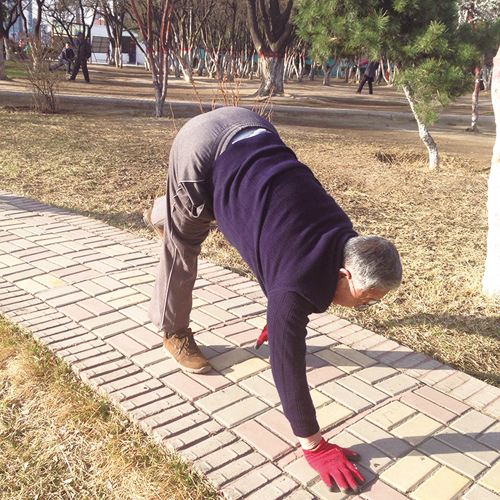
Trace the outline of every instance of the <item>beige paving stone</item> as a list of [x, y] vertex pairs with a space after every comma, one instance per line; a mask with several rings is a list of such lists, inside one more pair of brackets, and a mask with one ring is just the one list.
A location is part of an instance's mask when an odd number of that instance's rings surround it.
[[498, 461], [479, 481], [480, 484], [484, 486], [488, 489], [500, 495], [500, 461]]
[[333, 351], [338, 353], [356, 363], [366, 368], [373, 365], [377, 363], [377, 361], [362, 353], [358, 351], [354, 350], [350, 347], [340, 344], [332, 348]]
[[383, 365], [378, 364], [364, 369], [356, 372], [355, 376], [370, 384], [376, 384], [382, 380], [398, 374], [399, 372], [393, 368]]
[[369, 414], [366, 418], [371, 422], [386, 430], [390, 430], [411, 416], [417, 413], [414, 409], [398, 401], [393, 401]]
[[337, 368], [347, 373], [350, 373], [360, 368], [361, 366], [336, 352], [333, 352], [331, 348], [315, 352], [315, 355], [323, 359]]
[[250, 395], [236, 384], [231, 386], [223, 389], [199, 399], [195, 404], [208, 413], [213, 413], [246, 398]]
[[22, 280], [16, 282], [16, 286], [17, 286], [22, 289], [31, 294], [35, 294], [37, 293], [48, 289], [48, 287], [38, 282], [31, 278], [26, 279]]
[[139, 304], [151, 300], [146, 295], [139, 293], [134, 294], [119, 298], [115, 300], [108, 300], [108, 304], [117, 309], [119, 309]]
[[401, 459], [388, 469], [381, 474], [381, 479], [405, 494], [416, 485], [426, 476], [439, 466], [437, 462], [424, 455], [417, 452], [412, 452]]
[[422, 483], [410, 496], [412, 498], [416, 500], [451, 500], [457, 497], [470, 483], [470, 479], [463, 476], [446, 467], [442, 467], [437, 471], [431, 477]]
[[219, 355], [211, 359], [210, 362], [213, 368], [218, 371], [221, 371], [248, 359], [252, 357], [252, 356], [247, 350], [234, 348], [229, 351]]
[[331, 398], [330, 398], [316, 389], [312, 389], [310, 392], [311, 398], [315, 407], [317, 409], [326, 404], [332, 401]]
[[67, 285], [67, 283], [61, 279], [53, 275], [49, 274], [45, 274], [43, 275], [37, 276], [33, 278], [36, 282], [37, 281], [49, 289], [56, 288]]
[[410, 389], [418, 385], [418, 381], [415, 379], [405, 374], [399, 374], [376, 384], [375, 387], [393, 396], [397, 395]]
[[255, 397], [252, 396], [247, 398], [225, 408], [213, 414], [213, 417], [218, 421], [227, 427], [230, 428], [244, 421], [252, 418], [270, 408], [269, 406]]
[[406, 440], [411, 444], [415, 446], [424, 440], [430, 435], [437, 431], [442, 425], [441, 423], [423, 414], [418, 414], [402, 424], [394, 428], [391, 432], [395, 435]]
[[485, 488], [477, 484], [476, 484], [463, 496], [463, 500], [500, 500], [500, 496]]
[[355, 413], [353, 411], [335, 402], [329, 404], [320, 408], [316, 411], [316, 415], [320, 428], [323, 429], [336, 425], [345, 420], [349, 417]]
[[264, 370], [269, 368], [269, 364], [259, 358], [251, 358], [246, 360], [225, 369], [221, 371], [222, 374], [234, 382], [238, 382], [243, 379], [258, 373]]
[[[495, 421], [494, 419], [474, 409], [466, 413], [450, 424], [450, 427], [464, 434], [468, 434], [472, 437], [475, 437], [492, 425]], [[500, 442], [498, 447], [500, 448]]]

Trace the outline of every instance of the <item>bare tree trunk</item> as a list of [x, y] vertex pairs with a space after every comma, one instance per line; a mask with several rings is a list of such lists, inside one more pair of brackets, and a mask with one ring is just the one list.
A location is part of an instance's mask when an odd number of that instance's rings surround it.
[[472, 105], [471, 122], [471, 126], [466, 130], [472, 132], [477, 132], [477, 124], [479, 115], [478, 114], [479, 104], [480, 82], [481, 67], [475, 67], [475, 82], [474, 89], [472, 95]]
[[435, 170], [439, 168], [439, 153], [437, 145], [433, 139], [427, 127], [420, 119], [416, 111], [411, 89], [408, 85], [404, 85], [403, 90], [407, 99], [418, 126], [419, 135], [422, 140], [427, 148], [429, 156], [429, 167], [431, 170]]
[[259, 62], [261, 77], [261, 84], [258, 91], [258, 96], [265, 97], [272, 95], [283, 94], [284, 90], [284, 57], [281, 55], [271, 56], [261, 55]]
[[327, 62], [324, 62], [323, 65], [322, 70], [323, 68], [323, 80], [322, 82], [323, 86], [328, 86], [330, 85], [331, 69], [330, 67], [329, 69]]
[[491, 93], [496, 125], [496, 139], [493, 151], [491, 169], [488, 184], [488, 225], [487, 252], [483, 282], [483, 289], [484, 293], [490, 296], [500, 297], [500, 186], [500, 46], [494, 61]]
[[4, 51], [4, 40], [3, 36], [1, 37], [0, 38], [0, 80], [7, 80], [6, 69], [4, 54], [3, 49]]

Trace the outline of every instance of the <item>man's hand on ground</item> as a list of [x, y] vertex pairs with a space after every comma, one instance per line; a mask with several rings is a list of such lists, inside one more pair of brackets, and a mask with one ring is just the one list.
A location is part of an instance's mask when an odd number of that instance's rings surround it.
[[323, 480], [331, 489], [335, 483], [341, 491], [346, 492], [350, 489], [354, 492], [358, 492], [358, 482], [365, 482], [364, 478], [352, 462], [359, 460], [359, 455], [355, 452], [327, 442], [323, 438], [319, 445], [313, 450], [303, 450], [306, 459], [311, 467], [319, 473]]

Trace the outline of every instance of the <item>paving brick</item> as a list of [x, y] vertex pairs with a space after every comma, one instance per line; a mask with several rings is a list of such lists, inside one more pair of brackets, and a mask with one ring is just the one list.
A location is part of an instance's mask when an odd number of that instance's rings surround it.
[[429, 474], [434, 470], [438, 468], [439, 464], [428, 457], [417, 452], [412, 452], [399, 460], [392, 466], [383, 472], [380, 477], [385, 482], [402, 492], [406, 493], [420, 482]]
[[269, 368], [269, 364], [262, 360], [258, 358], [251, 358], [240, 362], [222, 370], [221, 373], [226, 377], [236, 383], [243, 379]]
[[415, 490], [410, 496], [416, 500], [427, 500], [431, 498], [438, 500], [451, 500], [455, 498], [470, 484], [470, 480], [446, 467], [442, 467]]
[[414, 409], [398, 401], [393, 401], [369, 414], [365, 417], [371, 422], [386, 430], [390, 430], [404, 421], [417, 413]]
[[222, 371], [232, 366], [251, 358], [251, 354], [246, 350], [233, 348], [233, 349], [229, 351], [219, 355], [211, 359], [210, 362], [213, 368], [218, 371]]
[[310, 392], [310, 394], [313, 404], [315, 408], [319, 408], [324, 405], [331, 402], [331, 398], [327, 396], [318, 390], [313, 388]]
[[400, 394], [409, 390], [413, 388], [419, 384], [417, 380], [405, 374], [398, 374], [383, 381], [376, 384], [375, 385], [376, 388], [385, 392], [393, 396]]
[[358, 395], [371, 402], [377, 404], [383, 401], [388, 398], [387, 394], [386, 394], [370, 385], [356, 378], [352, 375], [338, 379], [338, 383], [351, 390]]
[[122, 333], [112, 337], [107, 340], [107, 342], [119, 351], [123, 353], [125, 356], [130, 358], [135, 355], [145, 352], [147, 348], [142, 345], [131, 338], [131, 337], [124, 333]]
[[400, 493], [396, 490], [389, 486], [381, 480], [377, 480], [369, 484], [367, 488], [363, 488], [362, 497], [368, 500], [404, 500], [408, 498], [407, 496]]
[[285, 471], [301, 484], [305, 486], [309, 485], [320, 477], [318, 474], [308, 463], [304, 456], [301, 457], [287, 465], [285, 468]]
[[[265, 458], [261, 455], [257, 453], [251, 453], [232, 460], [216, 470], [207, 474], [208, 479], [217, 487], [220, 487], [225, 484], [244, 474], [265, 462]], [[206, 457], [202, 460], [206, 460]]]
[[316, 411], [316, 415], [318, 423], [321, 429], [326, 429], [333, 426], [338, 424], [345, 420], [352, 415], [353, 415], [353, 411], [335, 402], [329, 404], [320, 408]]
[[315, 328], [320, 332], [329, 335], [333, 334], [337, 331], [340, 330], [346, 326], [350, 325], [350, 322], [344, 319], [337, 318], [336, 316], [331, 316], [330, 321], [320, 326]]
[[299, 441], [295, 435], [294, 435], [289, 422], [283, 413], [274, 408], [258, 416], [256, 420], [272, 432], [288, 443], [296, 447], [299, 446]]
[[232, 432], [225, 430], [217, 434], [194, 444], [190, 445], [183, 450], [182, 454], [187, 460], [194, 461], [199, 459], [213, 452], [221, 449], [228, 444], [232, 443], [238, 439]]
[[162, 378], [162, 382], [173, 389], [188, 400], [192, 401], [201, 397], [202, 397], [211, 391], [185, 374], [181, 372], [177, 372]]
[[317, 387], [329, 382], [342, 376], [346, 373], [333, 366], [329, 365], [325, 365], [311, 370], [307, 372], [307, 378], [309, 385], [313, 387]]
[[[454, 429], [464, 434], [467, 434], [472, 437], [475, 438], [495, 422], [493, 418], [483, 414], [476, 410], [472, 409], [451, 423], [450, 426]], [[500, 448], [500, 440], [497, 447], [495, 448]], [[480, 437], [480, 441], [484, 442]], [[500, 427], [498, 431], [500, 434]]]
[[226, 498], [236, 499], [241, 498], [249, 494], [258, 489], [260, 494], [262, 488], [268, 483], [281, 474], [281, 470], [271, 463], [267, 463], [253, 470], [225, 486], [222, 491]]
[[414, 391], [416, 394], [437, 404], [444, 407], [457, 415], [460, 415], [470, 408], [469, 406], [434, 389], [427, 386], [421, 388]]
[[321, 386], [320, 390], [336, 401], [342, 404], [357, 413], [361, 412], [371, 407], [372, 403], [354, 393], [350, 390], [340, 385], [336, 382], [331, 382]]
[[134, 293], [134, 294], [123, 297], [113, 300], [108, 300], [108, 304], [113, 307], [117, 309], [125, 308], [142, 303], [150, 301], [149, 297], [141, 293]]
[[477, 409], [482, 409], [497, 399], [499, 395], [499, 389], [495, 387], [491, 386], [487, 386], [471, 396], [466, 399], [465, 403], [469, 404]]
[[165, 386], [154, 391], [143, 394], [121, 402], [120, 405], [124, 410], [131, 412], [131, 414], [136, 419], [142, 419], [160, 412], [168, 408], [184, 403], [184, 401], [170, 389]]
[[163, 340], [161, 335], [153, 332], [143, 327], [139, 327], [132, 330], [127, 331], [128, 336], [144, 346], [148, 349], [154, 349], [163, 346]]
[[266, 428], [258, 422], [254, 420], [250, 420], [234, 428], [234, 432], [242, 438], [270, 460], [275, 460], [280, 456], [292, 450], [291, 445]]
[[[252, 450], [248, 444], [238, 439], [235, 441], [206, 455], [199, 460], [196, 460], [194, 464], [197, 469], [203, 473], [208, 473], [238, 459], [240, 457], [249, 455]], [[265, 458], [257, 454], [259, 458], [257, 466], [266, 461]], [[256, 459], [253, 456], [251, 460]], [[234, 477], [239, 476], [236, 473]], [[244, 474], [245, 469], [243, 471]]]
[[214, 418], [224, 425], [229, 428], [233, 427], [244, 421], [252, 418], [269, 408], [267, 405], [255, 397], [252, 396], [237, 402], [218, 411], [213, 414]]
[[471, 376], [465, 373], [452, 369], [449, 376], [436, 383], [434, 386], [435, 389], [444, 393], [449, 394], [455, 389], [466, 384], [472, 380], [473, 380]]
[[394, 458], [398, 458], [408, 453], [411, 447], [407, 442], [402, 439], [397, 438], [375, 425], [364, 419], [362, 419], [348, 428], [349, 432], [359, 437], [363, 440], [369, 442], [374, 446], [383, 451], [385, 455]]
[[125, 387], [121, 389], [117, 389], [110, 394], [111, 400], [117, 403], [132, 399], [147, 393], [155, 391], [164, 387], [162, 383], [156, 379], [152, 378], [148, 378], [135, 384]]
[[266, 307], [260, 304], [256, 303], [251, 303], [246, 305], [241, 306], [231, 309], [231, 313], [239, 317], [245, 317], [260, 314], [266, 312]]
[[436, 434], [436, 438], [474, 459], [486, 465], [490, 466], [500, 457], [499, 453], [477, 441], [471, 437], [451, 430], [452, 429], [445, 429]]
[[489, 415], [490, 415], [497, 419], [500, 419], [500, 397], [483, 408], [483, 411]]
[[168, 437], [166, 441], [162, 442], [172, 451], [177, 451], [182, 450], [201, 441], [206, 441], [222, 431], [223, 428], [216, 422], [212, 420], [208, 420], [191, 428], [178, 433], [172, 437]]
[[148, 407], [152, 407], [155, 411], [157, 408], [157, 404], [148, 405], [139, 409], [131, 411], [139, 419], [141, 427], [147, 432], [151, 432], [152, 430], [169, 423], [180, 419], [188, 415], [196, 412], [196, 408], [189, 403], [184, 402], [177, 404], [179, 398], [175, 395], [162, 401], [162, 405], [168, 405], [170, 399], [174, 404], [169, 407], [165, 407], [158, 412], [144, 417], [139, 417], [139, 415], [147, 415]]
[[456, 418], [456, 414], [412, 392], [404, 394], [401, 398], [402, 402], [416, 409], [441, 422], [446, 424], [455, 418]]
[[375, 384], [380, 381], [388, 378], [398, 374], [399, 372], [393, 368], [391, 368], [388, 366], [378, 364], [364, 369], [357, 372], [355, 376], [360, 379], [369, 384]]
[[150, 375], [144, 372], [140, 371], [133, 374], [122, 378], [105, 383], [99, 385], [99, 392], [107, 395], [117, 391], [120, 391], [130, 387], [147, 381], [152, 380]]
[[113, 311], [113, 307], [98, 299], [92, 297], [85, 300], [79, 302], [78, 305], [83, 308], [92, 313], [92, 316], [100, 316], [109, 313]]
[[81, 322], [82, 326], [90, 330], [115, 323], [121, 320], [125, 320], [127, 318], [118, 312], [112, 312], [108, 314], [86, 320]]
[[75, 321], [79, 322], [90, 318], [94, 317], [94, 314], [76, 304], [71, 304], [66, 306], [57, 308], [58, 310]]
[[469, 377], [468, 381], [452, 390], [449, 394], [452, 397], [463, 401], [470, 397], [477, 392], [483, 388], [488, 387], [486, 383], [473, 377]]
[[277, 500], [290, 497], [288, 495], [298, 486], [292, 479], [285, 476], [281, 476], [276, 478], [245, 498], [249, 500], [261, 500], [264, 498], [267, 500]]
[[321, 480], [320, 480], [310, 487], [310, 489], [315, 496], [314, 499], [325, 500], [342, 500], [348, 498], [351, 500], [352, 497], [350, 497], [346, 494], [337, 490], [333, 491]]
[[[132, 364], [127, 366], [120, 367], [120, 361], [109, 363], [111, 365], [116, 364], [113, 370], [109, 369], [104, 373], [98, 373], [98, 370], [94, 369], [83, 371], [80, 374], [81, 378], [85, 381], [89, 382], [94, 387], [110, 383], [134, 375], [140, 378], [135, 382], [130, 383], [129, 385], [133, 385], [133, 383], [137, 383], [149, 377], [149, 375], [140, 371], [140, 369]], [[129, 377], [128, 381], [133, 381]], [[142, 376], [140, 376], [142, 372]]]
[[467, 456], [460, 453], [456, 450], [434, 438], [431, 438], [419, 445], [419, 449], [432, 457], [432, 458], [473, 479], [477, 478], [486, 467], [482, 464], [474, 460]]
[[217, 391], [228, 386], [232, 383], [230, 380], [223, 376], [212, 370], [210, 372], [202, 374], [195, 374], [189, 373], [188, 376], [203, 385], [211, 391]]
[[[173, 358], [167, 357], [159, 362], [148, 364], [145, 368], [146, 371], [156, 378], [160, 378], [166, 376], [175, 372], [179, 370], [179, 365]], [[163, 350], [165, 353], [167, 351]]]
[[104, 343], [99, 339], [88, 342], [84, 344], [80, 344], [62, 349], [57, 352], [57, 355], [62, 358], [68, 363], [72, 363], [108, 352], [112, 351], [112, 347]]
[[138, 327], [138, 325], [130, 319], [126, 318], [117, 322], [96, 328], [92, 330], [96, 335], [103, 339], [106, 339], [113, 336], [127, 331], [132, 330]]
[[480, 442], [485, 444], [494, 449], [500, 450], [500, 422], [498, 422], [491, 427], [487, 429], [487, 431], [482, 434], [477, 438]]
[[476, 483], [463, 497], [464, 500], [499, 500], [500, 496], [485, 488], [477, 484]]
[[75, 284], [75, 287], [82, 290], [90, 296], [93, 297], [108, 291], [108, 289], [96, 283], [92, 280], [87, 280]]
[[411, 444], [415, 446], [426, 439], [430, 435], [434, 434], [442, 425], [441, 423], [423, 414], [418, 414], [392, 430], [393, 434], [407, 441]]
[[316, 352], [315, 355], [323, 359], [338, 369], [342, 370], [344, 372], [350, 373], [360, 368], [360, 365], [334, 351], [330, 348]]
[[229, 341], [239, 347], [244, 346], [251, 346], [255, 345], [257, 339], [260, 334], [260, 330], [256, 329], [251, 329], [253, 330], [249, 330], [227, 337]]
[[196, 401], [196, 405], [208, 413], [213, 413], [248, 397], [250, 395], [237, 385], [231, 385], [231, 386], [199, 399]]
[[[170, 441], [172, 437], [182, 434], [186, 437], [186, 432], [210, 421], [210, 417], [203, 412], [199, 411], [195, 411], [184, 416], [172, 420], [160, 426], [154, 428], [152, 435], [158, 441], [162, 441], [168, 445], [170, 445]], [[186, 443], [180, 442], [182, 443], [177, 442], [177, 447], [181, 447]], [[217, 430], [222, 430], [221, 426], [215, 423]], [[203, 436], [197, 436], [199, 440]]]
[[132, 366], [132, 363], [128, 360], [124, 359], [122, 354], [114, 350], [89, 358], [80, 360], [72, 365], [72, 369], [78, 373], [86, 371], [86, 379], [117, 370], [121, 368]]
[[144, 325], [150, 322], [148, 311], [139, 305], [134, 305], [127, 307], [120, 309], [120, 313], [126, 316], [141, 325]]
[[352, 343], [351, 346], [354, 349], [364, 351], [368, 356], [372, 357], [371, 354], [373, 350], [378, 349], [378, 347], [386, 341], [386, 338], [381, 335], [372, 332], [361, 339], [356, 342]]
[[236, 318], [236, 316], [228, 311], [221, 308], [216, 305], [207, 305], [199, 308], [200, 311], [204, 313], [214, 317], [219, 322], [225, 322]]

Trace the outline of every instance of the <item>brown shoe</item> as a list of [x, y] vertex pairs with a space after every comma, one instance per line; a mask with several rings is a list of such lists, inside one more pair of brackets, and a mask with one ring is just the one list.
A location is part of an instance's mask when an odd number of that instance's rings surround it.
[[158, 238], [163, 240], [164, 236], [164, 227], [162, 226], [158, 226], [154, 224], [153, 223], [151, 218], [152, 208], [149, 208], [144, 210], [143, 215], [143, 220], [148, 227], [152, 228]]
[[180, 366], [183, 371], [194, 373], [203, 373], [209, 371], [211, 367], [208, 361], [200, 350], [193, 337], [192, 330], [188, 329], [184, 331], [171, 336], [164, 331], [163, 345]]

